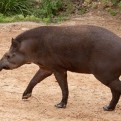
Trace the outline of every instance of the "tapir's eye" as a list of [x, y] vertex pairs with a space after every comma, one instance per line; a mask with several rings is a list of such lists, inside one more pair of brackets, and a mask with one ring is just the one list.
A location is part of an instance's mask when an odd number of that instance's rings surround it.
[[13, 52], [12, 57], [15, 57], [17, 55], [14, 53]]

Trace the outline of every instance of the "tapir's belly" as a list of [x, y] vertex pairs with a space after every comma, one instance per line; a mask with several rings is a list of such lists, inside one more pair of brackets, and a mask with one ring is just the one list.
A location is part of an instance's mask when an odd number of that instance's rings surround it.
[[62, 67], [69, 71], [80, 73], [91, 73], [90, 67], [91, 65], [90, 66], [90, 62], [89, 58], [84, 55], [80, 55], [82, 56], [79, 55], [78, 56], [70, 57], [62, 57], [60, 60], [62, 65], [60, 66]]

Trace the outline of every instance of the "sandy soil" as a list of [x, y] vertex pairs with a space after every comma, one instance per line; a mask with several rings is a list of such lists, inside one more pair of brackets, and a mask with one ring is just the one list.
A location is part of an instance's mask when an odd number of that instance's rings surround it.
[[[111, 98], [111, 94], [109, 88], [108, 88], [95, 79], [93, 75], [80, 74], [68, 72], [68, 78], [70, 94], [69, 97], [69, 101], [66, 109], [58, 109], [53, 106], [60, 101], [61, 97], [61, 91], [53, 75], [49, 77], [35, 87], [33, 91], [33, 96], [28, 100], [24, 102], [21, 98], [23, 93], [30, 80], [34, 75], [38, 69], [37, 65], [32, 64], [30, 65], [25, 65], [15, 70], [9, 71], [3, 70], [0, 74], [0, 121], [121, 121], [121, 100], [118, 104], [116, 110], [111, 112], [107, 112], [103, 111], [102, 107], [107, 104], [108, 104]], [[104, 27], [112, 31], [121, 37], [121, 21], [109, 15], [102, 13], [98, 12], [94, 14], [91, 12], [82, 16], [78, 16], [58, 25], [75, 25], [88, 24], [100, 26]], [[11, 42], [11, 38], [28, 29], [43, 25], [43, 23], [37, 23], [26, 22], [22, 23], [0, 24], [0, 58], [8, 50]]]

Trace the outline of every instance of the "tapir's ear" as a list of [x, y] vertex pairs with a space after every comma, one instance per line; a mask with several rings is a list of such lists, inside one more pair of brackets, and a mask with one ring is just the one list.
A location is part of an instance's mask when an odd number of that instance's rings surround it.
[[12, 38], [11, 42], [12, 40], [12, 46], [14, 47], [18, 47], [18, 42], [14, 39]]

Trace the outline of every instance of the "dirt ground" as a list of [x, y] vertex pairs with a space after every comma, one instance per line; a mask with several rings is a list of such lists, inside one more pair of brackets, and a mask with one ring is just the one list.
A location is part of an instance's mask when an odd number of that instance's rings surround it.
[[[95, 79], [93, 75], [80, 74], [68, 72], [68, 76], [69, 90], [70, 92], [68, 104], [66, 109], [58, 109], [53, 106], [61, 100], [61, 91], [53, 75], [49, 77], [36, 86], [33, 91], [33, 96], [29, 99], [27, 101], [23, 101], [21, 98], [24, 91], [29, 82], [39, 68], [33, 64], [30, 65], [25, 65], [17, 69], [9, 71], [3, 70], [0, 74], [0, 121], [121, 121], [121, 100], [118, 104], [116, 110], [111, 112], [107, 112], [103, 111], [102, 107], [107, 104], [108, 104], [111, 98], [111, 94], [109, 88], [108, 88]], [[121, 36], [121, 22], [119, 18], [116, 18], [99, 11], [96, 13], [91, 12], [85, 15], [75, 17], [70, 20], [58, 25], [78, 25], [87, 24], [101, 26], [110, 30], [117, 34], [117, 35]], [[28, 29], [44, 25], [43, 23], [23, 22], [25, 23], [18, 23], [0, 24], [0, 58], [8, 50], [11, 42], [11, 38]]]

